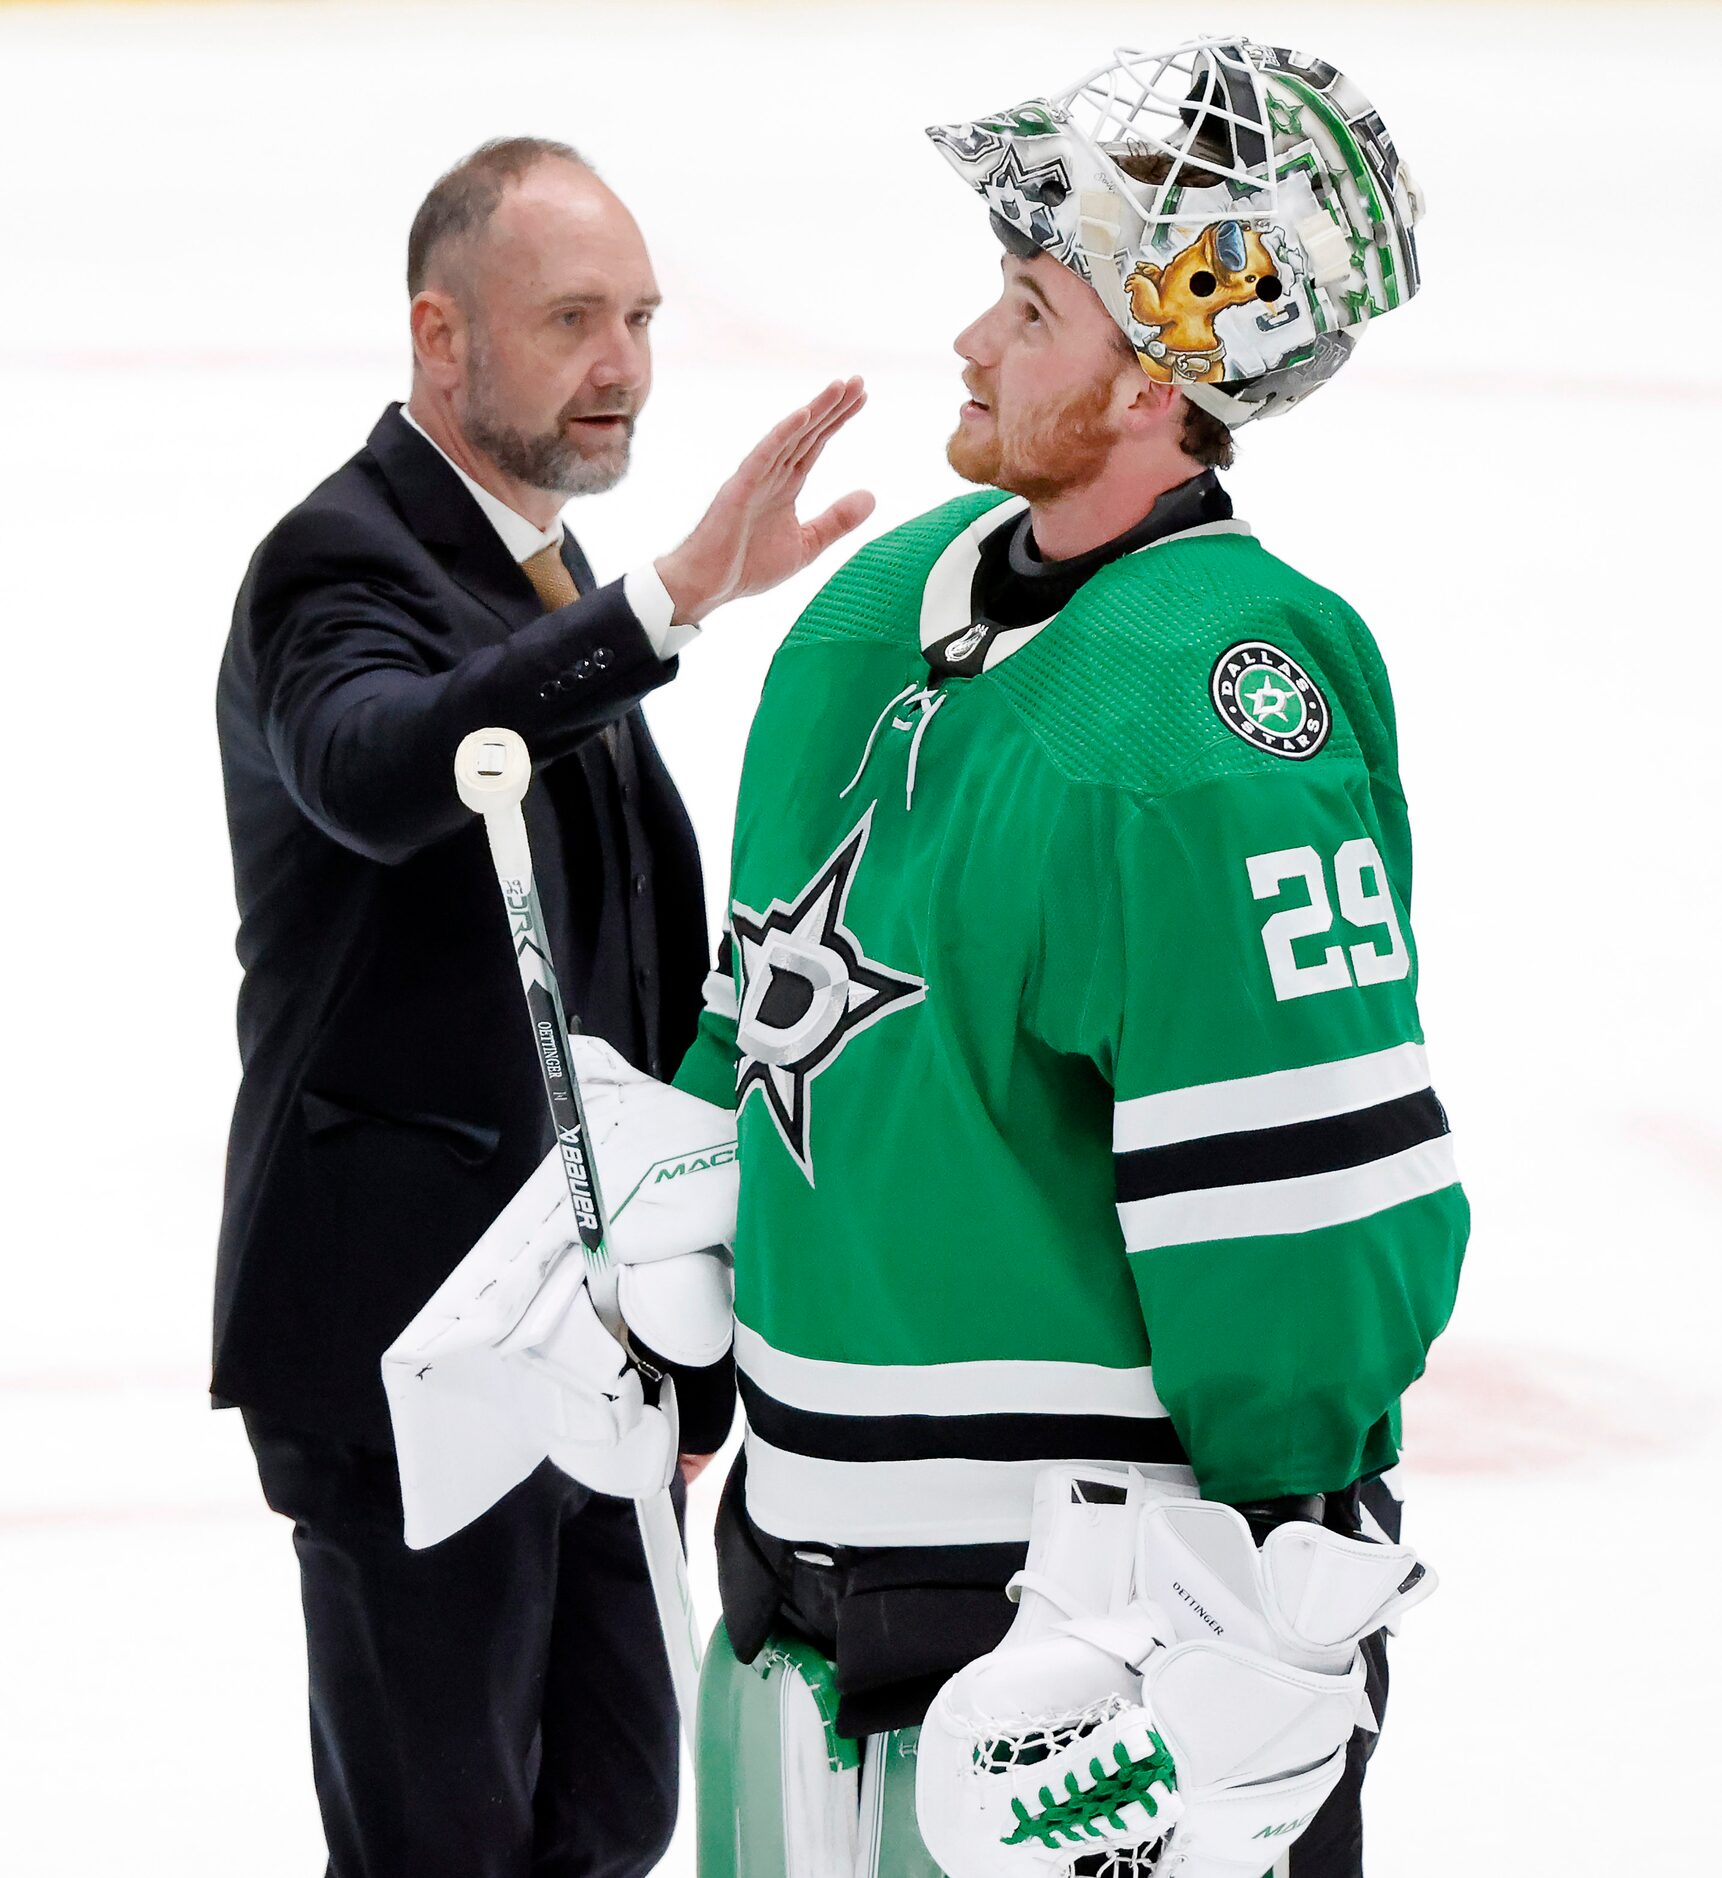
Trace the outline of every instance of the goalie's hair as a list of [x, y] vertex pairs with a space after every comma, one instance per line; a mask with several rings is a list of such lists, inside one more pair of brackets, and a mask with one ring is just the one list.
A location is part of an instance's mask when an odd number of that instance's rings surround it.
[[432, 262], [441, 247], [481, 232], [499, 205], [507, 189], [545, 161], [563, 161], [588, 170], [592, 166], [569, 144], [545, 138], [523, 136], [490, 140], [459, 161], [436, 181], [416, 212], [408, 236], [406, 273], [409, 296], [415, 296], [425, 287]]

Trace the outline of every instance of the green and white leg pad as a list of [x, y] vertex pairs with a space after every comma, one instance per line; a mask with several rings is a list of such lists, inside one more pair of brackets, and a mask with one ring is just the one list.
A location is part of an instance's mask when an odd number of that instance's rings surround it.
[[836, 1734], [837, 1696], [832, 1665], [816, 1648], [800, 1639], [773, 1637], [750, 1665], [739, 1663], [720, 1624], [704, 1662], [699, 1709], [698, 1792], [698, 1878], [941, 1878], [916, 1826], [917, 1729], [872, 1736], [863, 1745]]

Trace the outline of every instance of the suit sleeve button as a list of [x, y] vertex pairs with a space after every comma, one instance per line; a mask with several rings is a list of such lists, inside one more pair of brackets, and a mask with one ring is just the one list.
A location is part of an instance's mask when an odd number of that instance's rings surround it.
[[611, 662], [613, 656], [609, 647], [603, 645], [596, 647], [592, 655], [592, 664], [600, 671], [607, 669]]

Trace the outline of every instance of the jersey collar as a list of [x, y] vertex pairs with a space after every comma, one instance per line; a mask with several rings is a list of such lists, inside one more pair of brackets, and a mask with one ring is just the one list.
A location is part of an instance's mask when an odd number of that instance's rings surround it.
[[[994, 668], [1037, 636], [1091, 577], [1113, 561], [1175, 539], [1214, 534], [1250, 534], [1249, 526], [1232, 518], [1230, 500], [1210, 469], [1161, 495], [1145, 518], [1114, 540], [1067, 562], [1044, 561], [1035, 553], [1024, 497], [1011, 497], [983, 513], [947, 545], [925, 580], [920, 616], [920, 644], [934, 681], [949, 677], [972, 676]], [[981, 579], [984, 560], [997, 568], [1011, 604], [1004, 619], [991, 617], [988, 604], [995, 599], [998, 582]]]

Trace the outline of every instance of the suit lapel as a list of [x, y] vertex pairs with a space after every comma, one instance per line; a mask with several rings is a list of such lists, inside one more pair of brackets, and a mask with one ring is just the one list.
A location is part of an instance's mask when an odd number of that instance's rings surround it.
[[407, 423], [398, 404], [391, 405], [373, 429], [367, 444], [416, 538], [435, 549], [451, 579], [512, 629], [542, 617], [542, 605], [527, 578], [510, 556], [497, 533], [439, 451]]
[[561, 548], [561, 558], [573, 581], [577, 592], [583, 595], [593, 590], [596, 584], [595, 578], [588, 562], [571, 531], [565, 530]]
[[464, 590], [503, 620], [511, 629], [524, 626], [543, 616], [543, 605], [524, 573], [509, 555], [499, 536], [474, 505], [470, 505], [478, 525], [483, 528], [487, 540], [457, 545], [445, 563], [447, 572]]

